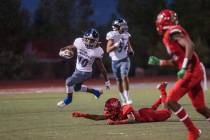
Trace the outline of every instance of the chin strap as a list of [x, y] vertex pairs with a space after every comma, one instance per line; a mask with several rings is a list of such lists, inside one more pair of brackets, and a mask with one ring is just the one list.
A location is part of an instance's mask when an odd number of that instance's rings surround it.
[[203, 63], [200, 63], [201, 67], [203, 71], [203, 77], [202, 84], [204, 91], [207, 91], [208, 90], [207, 83], [207, 77], [205, 67]]

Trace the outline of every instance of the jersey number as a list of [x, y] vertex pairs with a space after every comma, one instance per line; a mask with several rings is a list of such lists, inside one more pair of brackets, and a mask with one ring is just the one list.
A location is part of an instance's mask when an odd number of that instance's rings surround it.
[[121, 41], [117, 51], [120, 53], [120, 51], [121, 53], [123, 49], [126, 50], [127, 46], [127, 44], [125, 48], [124, 46], [124, 43], [122, 42]]
[[84, 57], [79, 56], [78, 58], [79, 62], [82, 66], [83, 67], [87, 66], [88, 62], [88, 59], [82, 58]]

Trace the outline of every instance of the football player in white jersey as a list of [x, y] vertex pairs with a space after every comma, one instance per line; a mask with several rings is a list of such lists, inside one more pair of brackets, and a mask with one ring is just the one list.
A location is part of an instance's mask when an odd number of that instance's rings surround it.
[[[58, 108], [59, 107], [63, 107], [71, 103], [72, 101], [73, 92], [76, 91], [84, 92], [93, 94], [96, 98], [99, 98], [102, 93], [102, 90], [92, 89], [94, 88], [89, 88], [85, 85], [83, 85], [83, 82], [91, 78], [92, 76], [92, 66], [95, 60], [97, 65], [100, 69], [103, 75], [106, 82], [105, 83], [106, 88], [110, 88], [110, 82], [107, 77], [106, 70], [103, 64], [102, 59], [104, 51], [103, 50], [99, 45], [99, 34], [96, 29], [91, 29], [87, 30], [84, 34], [82, 38], [76, 38], [73, 44], [73, 45], [68, 46], [65, 48], [72, 49], [76, 49], [77, 53], [77, 57], [76, 68], [74, 72], [71, 76], [66, 79], [66, 90], [67, 96], [61, 101], [57, 103]], [[61, 51], [60, 50], [59, 55], [65, 58], [69, 58], [66, 56], [66, 54]]]
[[113, 31], [108, 32], [106, 38], [108, 41], [106, 50], [110, 57], [111, 57], [112, 63], [112, 70], [116, 78], [118, 85], [119, 92], [121, 100], [123, 104], [127, 104], [132, 102], [129, 98], [128, 89], [129, 91], [129, 80], [128, 75], [130, 67], [130, 60], [128, 55], [131, 54], [132, 54], [133, 56], [134, 52], [131, 45], [129, 40], [130, 40], [131, 35], [128, 32], [128, 28], [127, 23], [124, 19], [120, 18], [113, 21], [112, 26]]

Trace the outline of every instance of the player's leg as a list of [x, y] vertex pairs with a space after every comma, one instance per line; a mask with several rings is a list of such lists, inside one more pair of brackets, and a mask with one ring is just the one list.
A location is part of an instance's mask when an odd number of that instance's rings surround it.
[[71, 103], [72, 101], [74, 88], [73, 85], [75, 84], [75, 80], [77, 76], [77, 72], [75, 71], [72, 75], [72, 76], [67, 78], [66, 81], [65, 86], [66, 84], [66, 92], [67, 96], [62, 100], [57, 103], [57, 106], [61, 108], [62, 108]]
[[103, 92], [104, 91], [92, 88], [89, 88], [85, 85], [81, 83], [77, 84], [75, 84], [74, 89], [75, 92], [80, 92], [89, 93], [93, 94], [97, 99], [100, 97], [101, 94], [102, 96]]
[[125, 104], [126, 100], [123, 94], [123, 83], [120, 72], [120, 65], [119, 61], [112, 61], [112, 69], [113, 73], [115, 76], [117, 83], [117, 85], [120, 97], [122, 104]]
[[129, 58], [124, 59], [121, 63], [120, 68], [120, 73], [123, 80], [123, 94], [126, 100], [126, 103], [132, 103], [132, 102], [129, 98], [129, 92], [128, 94], [129, 88], [129, 78], [128, 76], [130, 68], [130, 62]]
[[170, 110], [166, 109], [162, 109], [158, 110], [155, 110], [155, 114], [154, 119], [156, 121], [165, 121], [171, 117], [172, 112]]
[[74, 86], [74, 91], [79, 92], [77, 91], [85, 93], [89, 93], [93, 94], [96, 98], [97, 100], [103, 93], [103, 91], [101, 90], [96, 89], [92, 88], [90, 88], [86, 85], [82, 84], [83, 82], [87, 80], [92, 78], [92, 73], [90, 72], [83, 72], [79, 71], [79, 73], [76, 80], [75, 79], [76, 83]]
[[178, 103], [179, 99], [181, 99], [189, 90], [190, 79], [192, 79], [189, 77], [184, 77], [184, 78], [177, 81], [170, 91], [168, 96], [166, 100], [168, 108], [172, 110], [174, 113], [180, 120], [185, 126], [188, 130], [188, 140], [196, 140], [199, 136], [200, 133], [198, 128], [196, 128], [196, 127], [192, 121], [189, 117], [185, 109]]
[[198, 84], [192, 88], [188, 94], [189, 98], [190, 98], [193, 105], [197, 112], [198, 112], [206, 118], [208, 122], [209, 121], [210, 123], [210, 109], [206, 106], [205, 102], [204, 93], [202, 88], [200, 84]]
[[167, 82], [163, 82], [157, 85], [157, 88], [160, 92], [160, 98], [156, 99], [156, 100], [151, 107], [154, 111], [155, 110], [162, 104], [163, 104], [163, 107], [166, 108], [165, 100], [166, 100], [167, 93], [166, 92], [166, 88], [168, 83]]

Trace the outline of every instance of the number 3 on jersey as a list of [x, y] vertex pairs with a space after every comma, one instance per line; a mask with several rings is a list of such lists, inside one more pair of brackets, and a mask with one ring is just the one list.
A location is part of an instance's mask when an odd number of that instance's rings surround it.
[[79, 63], [80, 63], [82, 67], [86, 67], [89, 61], [87, 60], [89, 59], [86, 59], [80, 56], [78, 56]]

